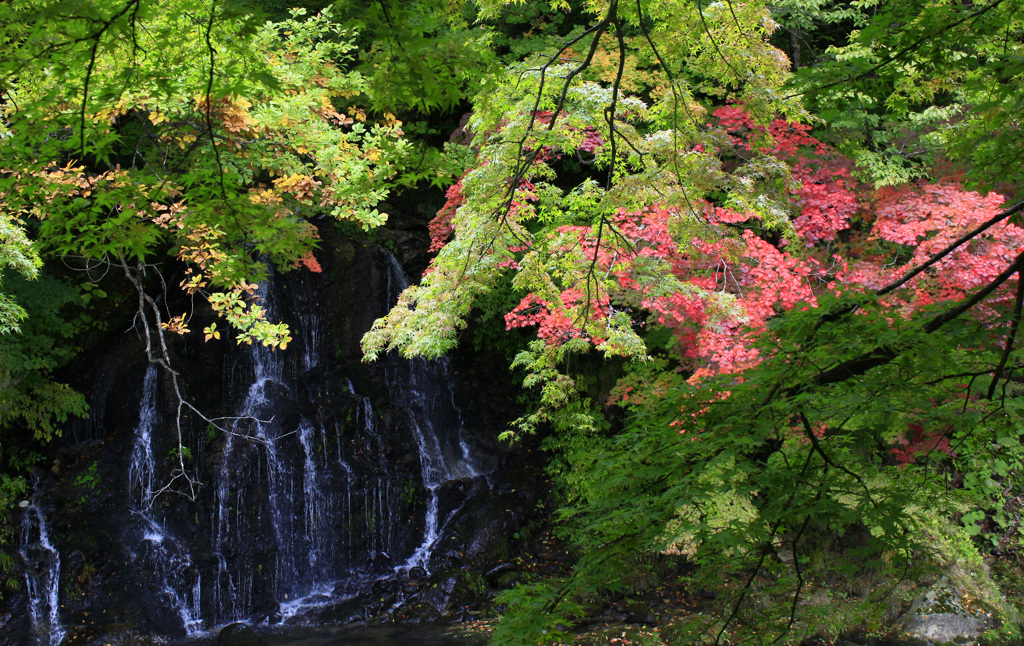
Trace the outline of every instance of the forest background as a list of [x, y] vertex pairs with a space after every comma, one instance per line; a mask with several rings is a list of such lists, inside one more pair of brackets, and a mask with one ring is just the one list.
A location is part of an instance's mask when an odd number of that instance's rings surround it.
[[[64, 420], [86, 413], [85, 398], [60, 381], [60, 369], [101, 333], [107, 313], [125, 308], [147, 340], [148, 355], [179, 383], [167, 335], [190, 333], [287, 350], [291, 330], [267, 318], [253, 291], [267, 271], [317, 271], [315, 221], [332, 219], [352, 235], [368, 235], [387, 220], [379, 207], [390, 192], [434, 187], [448, 200], [430, 224], [434, 257], [422, 278], [363, 339], [368, 361], [390, 350], [433, 358], [466, 341], [500, 351], [523, 377], [528, 413], [503, 435], [509, 443], [535, 433], [543, 438], [561, 535], [577, 556], [567, 576], [512, 589], [502, 600], [511, 607], [494, 636], [505, 643], [551, 641], [587, 613], [588, 599], [629, 588], [627, 573], [666, 560], [685, 563], [689, 586], [715, 591], [723, 613], [694, 631], [740, 642], [767, 625], [780, 634], [816, 630], [815, 618], [798, 619], [801, 595], [827, 576], [901, 577], [960, 552], [1016, 554], [1020, 537], [1021, 355], [1017, 338], [1024, 297], [1024, 233], [1021, 223], [1022, 2], [649, 0], [314, 3], [291, 13], [280, 3], [131, 0], [113, 3], [59, 0], [0, 4], [0, 270], [0, 508], [0, 567], [15, 586], [12, 515], [31, 467], [42, 463]], [[182, 288], [225, 321], [190, 332], [190, 312], [167, 312], [159, 293]], [[162, 262], [188, 266], [182, 285], [161, 285]], [[126, 304], [107, 295], [114, 274], [135, 294]], [[176, 488], [192, 486], [182, 450]], [[202, 415], [179, 395], [181, 415]], [[862, 612], [880, 605], [867, 593]]]

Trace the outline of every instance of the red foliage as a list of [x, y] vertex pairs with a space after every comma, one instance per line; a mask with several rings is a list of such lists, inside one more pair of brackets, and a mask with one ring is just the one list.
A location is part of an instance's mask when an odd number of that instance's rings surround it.
[[305, 267], [310, 271], [314, 273], [322, 273], [322, 267], [316, 259], [312, 251], [311, 251], [294, 262], [297, 267]]
[[[717, 373], [740, 373], [761, 360], [752, 344], [771, 318], [794, 307], [815, 307], [817, 295], [825, 290], [874, 289], [887, 284], [1001, 209], [1004, 198], [997, 194], [982, 195], [964, 189], [953, 181], [875, 190], [851, 180], [852, 163], [812, 136], [810, 127], [777, 119], [766, 126], [756, 124], [742, 106], [732, 105], [715, 110], [719, 126], [736, 150], [776, 157], [791, 169], [792, 225], [800, 245], [758, 236], [758, 212], [740, 212], [707, 202], [696, 206], [708, 234], [698, 239], [682, 240], [677, 228], [684, 215], [658, 204], [635, 212], [621, 211], [603, 225], [605, 234], [599, 238], [596, 227], [562, 227], [548, 234], [553, 253], [580, 253], [593, 270], [586, 285], [567, 279], [556, 287], [558, 297], [528, 294], [505, 317], [507, 328], [537, 326], [538, 336], [555, 344], [580, 337], [601, 344], [599, 320], [615, 312], [633, 312], [636, 325], [657, 324], [672, 331], [675, 351], [694, 380]], [[1024, 229], [1006, 222], [986, 232], [886, 299], [895, 311], [909, 314], [933, 302], [961, 300], [970, 291], [993, 280], [1024, 247]], [[437, 250], [451, 233], [451, 217], [464, 200], [459, 183], [448, 190], [448, 202], [431, 224], [432, 250]], [[536, 199], [533, 184], [523, 179], [513, 195], [512, 212], [514, 216]], [[682, 288], [666, 291], [664, 281], [650, 280], [652, 267], [676, 280]], [[601, 145], [598, 133], [588, 131], [581, 149], [590, 151]], [[550, 123], [550, 113], [537, 113], [540, 124]], [[1009, 298], [1009, 285], [996, 298]], [[928, 437], [908, 440], [909, 448]], [[515, 261], [504, 263], [515, 271]]]
[[454, 233], [454, 228], [452, 221], [459, 207], [464, 203], [465, 199], [462, 189], [462, 178], [447, 190], [446, 195], [447, 201], [432, 220], [427, 224], [431, 242], [429, 252], [439, 251], [446, 243]]
[[798, 183], [799, 188], [793, 191], [793, 202], [799, 213], [793, 219], [794, 228], [810, 248], [817, 242], [835, 240], [837, 233], [849, 228], [851, 216], [856, 213], [858, 206], [854, 191], [856, 184], [849, 176], [850, 162], [810, 135], [811, 126], [776, 119], [766, 127], [754, 123], [750, 116], [740, 104], [717, 108], [714, 114], [734, 145], [749, 151], [757, 151], [786, 161], [790, 164], [793, 179]]
[[949, 455], [956, 456], [945, 433], [941, 431], [932, 431], [926, 433], [920, 424], [913, 423], [908, 425], [907, 431], [910, 437], [903, 437], [897, 440], [897, 446], [890, 449], [890, 453], [894, 456], [897, 463], [902, 465], [916, 462], [918, 454], [936, 451]]
[[[875, 217], [867, 243], [890, 243], [887, 251], [872, 254], [864, 253], [850, 263], [850, 270], [843, 276], [844, 282], [878, 288], [898, 278], [906, 269], [920, 264], [970, 230], [999, 213], [1004, 201], [1003, 196], [993, 193], [983, 196], [951, 182], [882, 189], [872, 196], [872, 213]], [[929, 270], [912, 280], [904, 290], [887, 298], [886, 302], [908, 314], [920, 308], [937, 302], [962, 300], [968, 292], [990, 282], [1009, 265], [1024, 247], [1024, 229], [1008, 222], [1004, 222], [988, 230], [940, 261]], [[1009, 298], [1014, 285], [1004, 285], [1003, 289], [980, 311], [985, 312]], [[905, 261], [895, 262], [900, 253], [909, 256]]]

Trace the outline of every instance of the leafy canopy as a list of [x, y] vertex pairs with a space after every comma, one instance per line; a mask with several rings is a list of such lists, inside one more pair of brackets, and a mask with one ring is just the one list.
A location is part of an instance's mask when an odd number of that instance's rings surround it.
[[[847, 541], [849, 571], [906, 571], [916, 553], [943, 559], [928, 541], [948, 518], [964, 514], [964, 533], [977, 535], [986, 513], [1006, 525], [996, 490], [1021, 468], [1016, 383], [1024, 242], [1017, 217], [1023, 206], [971, 188], [1018, 183], [1011, 160], [1021, 144], [1018, 128], [998, 120], [994, 145], [977, 130], [992, 117], [1013, 119], [1016, 89], [1002, 87], [1001, 56], [1016, 57], [1018, 3], [998, 0], [984, 6], [949, 3], [781, 3], [585, 2], [581, 8], [584, 24], [509, 62], [500, 83], [477, 97], [469, 124], [477, 164], [447, 193], [448, 201], [431, 226], [436, 257], [424, 276], [363, 339], [368, 359], [392, 349], [408, 355], [438, 356], [455, 346], [478, 304], [504, 301], [493, 292], [510, 289], [520, 301], [503, 315], [506, 328], [536, 329], [537, 337], [515, 360], [538, 403], [506, 436], [541, 431], [554, 457], [548, 470], [560, 488], [563, 537], [577, 548], [578, 562], [566, 578], [508, 591], [509, 612], [495, 635], [502, 644], [551, 642], [602, 598], [629, 589], [628, 575], [645, 556], [686, 558], [696, 566], [695, 586], [719, 589], [724, 618], [702, 636], [742, 642], [767, 626], [796, 643], [818, 629], [797, 616], [802, 593], [821, 572], [802, 571], [800, 557], [837, 540]], [[800, 40], [832, 39], [793, 76], [787, 55], [774, 46], [778, 19]], [[594, 350], [611, 359], [598, 371], [619, 381], [610, 393], [593, 388], [594, 375], [570, 371]], [[494, 20], [506, 7], [483, 1], [480, 15]], [[795, 567], [781, 566], [775, 551], [791, 552]], [[962, 488], [949, 485], [949, 473], [966, 474]], [[836, 125], [817, 132], [799, 120]]]

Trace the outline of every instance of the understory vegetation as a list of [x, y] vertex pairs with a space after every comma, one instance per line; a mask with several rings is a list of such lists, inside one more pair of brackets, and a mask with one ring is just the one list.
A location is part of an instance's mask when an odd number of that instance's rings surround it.
[[[1019, 637], [1018, 595], [1007, 587], [1020, 555], [1024, 457], [1024, 364], [1019, 331], [1024, 300], [1024, 131], [1024, 1], [747, 0], [439, 0], [281, 3], [204, 0], [31, 0], [0, 5], [0, 574], [14, 587], [14, 512], [31, 472], [68, 418], [87, 414], [86, 399], [63, 382], [60, 370], [112, 320], [126, 320], [144, 334], [148, 357], [169, 375], [182, 415], [202, 416], [183, 396], [169, 334], [191, 334], [287, 350], [293, 331], [270, 318], [253, 293], [269, 271], [318, 271], [316, 221], [332, 222], [357, 236], [387, 224], [386, 199], [407, 189], [443, 191], [445, 204], [428, 223], [433, 257], [422, 277], [363, 338], [367, 362], [391, 352], [436, 358], [467, 342], [504, 357], [523, 384], [524, 415], [501, 434], [506, 443], [539, 443], [547, 456], [556, 536], [572, 553], [570, 568], [507, 589], [494, 638], [499, 644], [557, 643], [606, 604], [663, 585], [700, 597], [704, 612], [672, 625], [677, 643], [768, 643], [886, 631], [919, 582], [946, 576], [993, 621], [994, 639]], [[191, 311], [169, 311], [164, 294], [181, 289], [221, 322], [190, 331]], [[181, 445], [172, 489], [190, 496], [197, 486]], [[181, 285], [163, 281], [170, 265], [183, 269]]]

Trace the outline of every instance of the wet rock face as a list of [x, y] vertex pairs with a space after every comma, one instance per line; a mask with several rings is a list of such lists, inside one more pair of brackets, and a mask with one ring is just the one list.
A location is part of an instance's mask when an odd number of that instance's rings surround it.
[[[180, 425], [188, 480], [180, 474], [175, 392], [170, 378], [147, 367], [138, 335], [130, 332], [74, 367], [78, 388], [91, 393], [92, 417], [68, 427], [53, 472], [43, 474], [39, 496], [50, 522], [52, 543], [60, 553], [61, 620], [77, 641], [134, 630], [174, 638], [209, 627], [239, 621], [274, 623], [304, 619], [356, 620], [395, 607], [412, 590], [418, 593], [441, 569], [490, 567], [497, 557], [491, 555], [514, 530], [516, 502], [507, 495], [492, 495], [492, 486], [505, 480], [509, 462], [494, 440], [503, 425], [501, 406], [459, 389], [459, 366], [472, 366], [472, 357], [441, 366], [422, 363], [409, 367], [390, 359], [363, 365], [358, 341], [374, 319], [384, 313], [405, 279], [385, 252], [325, 230], [318, 256], [323, 274], [294, 272], [273, 278], [262, 292], [271, 316], [289, 322], [294, 340], [286, 351], [273, 353], [234, 344], [229, 338], [204, 344], [197, 334], [173, 341], [186, 401], [210, 419], [186, 412]], [[0, 616], [18, 635], [0, 635], [0, 645], [33, 643], [16, 615], [2, 606]], [[199, 330], [213, 320], [199, 311], [189, 326]], [[433, 598], [425, 602], [436, 615], [447, 603]], [[169, 303], [171, 310], [187, 309], [184, 303]], [[502, 376], [488, 377], [493, 390]], [[487, 369], [472, 367], [476, 379]]]

